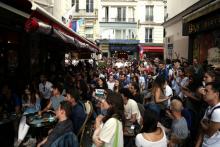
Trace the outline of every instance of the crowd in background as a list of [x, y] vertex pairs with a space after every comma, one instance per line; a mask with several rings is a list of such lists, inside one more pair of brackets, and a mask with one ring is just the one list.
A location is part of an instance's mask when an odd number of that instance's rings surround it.
[[[194, 146], [215, 147], [220, 146], [220, 134], [218, 130], [220, 129], [220, 94], [219, 73], [206, 62], [200, 64], [197, 59], [193, 59], [193, 63], [177, 59], [164, 61], [157, 58], [153, 59], [135, 60], [129, 60], [110, 58], [106, 58], [96, 64], [82, 63], [76, 67], [68, 67], [65, 72], [49, 74], [44, 73], [32, 80], [32, 82], [28, 83], [22, 95], [16, 94], [11, 86], [6, 82], [1, 85], [0, 102], [0, 113], [6, 112], [10, 113], [14, 112], [20, 116], [18, 128], [15, 127], [16, 135], [15, 145], [33, 144], [37, 141], [32, 137], [24, 143], [28, 133], [29, 127], [26, 121], [26, 115], [32, 113], [37, 113], [40, 115], [49, 110], [54, 110], [60, 121], [47, 138], [38, 143], [38, 146], [49, 146], [59, 137], [65, 132], [72, 132], [77, 135], [87, 115], [84, 106], [84, 102], [88, 101], [92, 102], [94, 109], [91, 119], [94, 122], [92, 139], [93, 145], [98, 147], [104, 145], [110, 147], [133, 146], [142, 147], [152, 146], [163, 147], [168, 146], [172, 147], [181, 146]], [[131, 139], [125, 136], [125, 126], [128, 122], [135, 135]], [[99, 89], [103, 89], [101, 96], [96, 93]]]

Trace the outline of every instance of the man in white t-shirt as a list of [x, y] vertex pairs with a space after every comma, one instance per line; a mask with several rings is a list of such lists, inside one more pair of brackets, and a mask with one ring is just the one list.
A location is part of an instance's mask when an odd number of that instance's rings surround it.
[[208, 103], [208, 105], [209, 105], [201, 122], [201, 128], [202, 130], [200, 134], [199, 135], [196, 145], [196, 147], [199, 147], [202, 143], [202, 147], [219, 147], [220, 145], [220, 103], [220, 83], [214, 82], [210, 83], [207, 83], [203, 92], [204, 96], [204, 101]]
[[40, 95], [42, 98], [41, 104], [41, 108], [44, 108], [49, 102], [51, 96], [52, 90], [52, 86], [53, 86], [51, 82], [47, 81], [47, 79], [45, 75], [41, 75], [40, 78], [41, 83], [39, 85], [39, 89]]
[[124, 108], [125, 118], [131, 122], [134, 123], [136, 122], [141, 125], [141, 117], [140, 110], [139, 110], [137, 102], [132, 99], [130, 99], [131, 95], [130, 91], [126, 88], [124, 88], [120, 90], [120, 92], [122, 96], [124, 104]]

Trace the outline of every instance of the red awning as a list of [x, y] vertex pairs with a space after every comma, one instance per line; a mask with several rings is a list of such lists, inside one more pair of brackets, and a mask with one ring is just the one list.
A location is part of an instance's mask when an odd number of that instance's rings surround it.
[[[27, 28], [30, 29], [34, 29], [35, 31], [39, 29], [38, 28], [44, 31], [40, 31], [43, 32], [47, 29], [46, 33], [48, 33], [47, 31], [51, 30], [52, 27], [54, 35], [52, 36], [58, 36], [63, 40], [68, 43], [71, 43], [79, 47], [80, 50], [81, 48], [81, 52], [88, 52], [88, 50], [92, 52], [100, 52], [100, 50], [94, 43], [83, 37], [77, 34], [73, 31], [67, 27], [43, 9], [34, 3], [32, 2], [32, 12], [29, 20], [27, 21], [34, 20], [32, 19], [36, 20], [36, 28]], [[25, 27], [30, 27], [26, 24], [27, 26]]]
[[143, 52], [148, 52], [155, 53], [153, 52], [158, 53], [163, 53], [164, 52], [164, 48], [159, 46], [142, 46], [143, 50]]

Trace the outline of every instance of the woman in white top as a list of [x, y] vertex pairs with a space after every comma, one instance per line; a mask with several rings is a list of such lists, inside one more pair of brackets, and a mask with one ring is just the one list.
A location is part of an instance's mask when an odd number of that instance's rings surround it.
[[113, 75], [111, 75], [110, 74], [109, 79], [107, 83], [108, 89], [112, 90], [113, 92], [115, 83]]
[[96, 147], [102, 147], [100, 146], [111, 147], [123, 147], [124, 142], [123, 139], [123, 128], [122, 121], [123, 123], [125, 119], [124, 114], [124, 110], [123, 101], [121, 95], [117, 93], [111, 92], [110, 91], [107, 95], [107, 96], [106, 100], [102, 100], [101, 102], [103, 106], [103, 108], [107, 110], [107, 114], [105, 117], [101, 116], [102, 117], [98, 116], [96, 119], [96, 123], [95, 125], [96, 129], [93, 135], [93, 142]]
[[149, 109], [146, 109], [144, 113], [143, 123], [143, 127], [141, 133], [136, 136], [135, 142], [137, 147], [167, 147], [167, 141], [165, 132], [162, 128], [158, 126], [158, 121], [159, 117], [157, 113], [153, 110]]

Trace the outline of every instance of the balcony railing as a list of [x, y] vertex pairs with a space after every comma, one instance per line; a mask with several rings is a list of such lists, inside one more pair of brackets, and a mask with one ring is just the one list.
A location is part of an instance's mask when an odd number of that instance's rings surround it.
[[74, 12], [74, 16], [77, 16], [75, 17], [79, 16], [83, 16], [87, 17], [88, 15], [88, 17], [95, 16], [93, 17], [98, 17], [98, 10], [96, 9], [93, 10], [93, 12], [87, 12], [86, 9], [79, 9], [79, 11], [78, 12]]
[[153, 21], [153, 16], [146, 16], [145, 19], [147, 21]]
[[134, 23], [135, 22], [135, 18], [102, 18], [102, 22], [125, 22]]
[[145, 42], [148, 43], [152, 43], [153, 42], [153, 38], [145, 38]]

